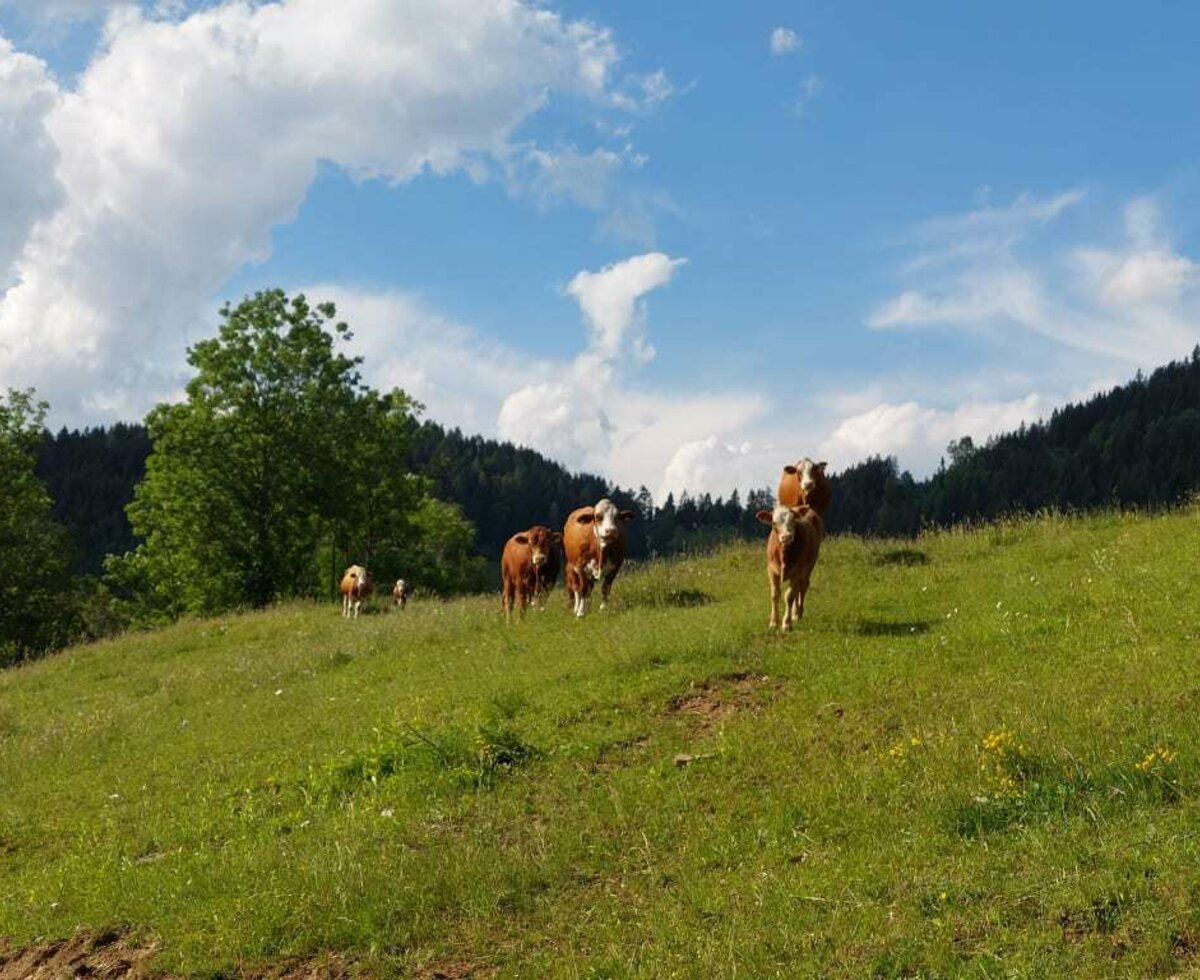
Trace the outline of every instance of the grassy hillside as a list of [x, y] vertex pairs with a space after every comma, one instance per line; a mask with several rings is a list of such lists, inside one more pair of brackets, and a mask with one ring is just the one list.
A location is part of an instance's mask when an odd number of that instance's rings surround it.
[[1170, 976], [1200, 957], [1200, 610], [1200, 514], [1193, 510], [1153, 518], [1119, 515], [1016, 523], [901, 542], [827, 541], [800, 631], [769, 637], [761, 546], [651, 566], [617, 581], [617, 608], [574, 623], [557, 592], [551, 607], [506, 630], [495, 599], [412, 605], [406, 613], [342, 621], [331, 607], [297, 605], [121, 638], [0, 674], [0, 933], [18, 944], [117, 924], [161, 945], [159, 968], [200, 976], [332, 949], [380, 974], [600, 977], [733, 976]]

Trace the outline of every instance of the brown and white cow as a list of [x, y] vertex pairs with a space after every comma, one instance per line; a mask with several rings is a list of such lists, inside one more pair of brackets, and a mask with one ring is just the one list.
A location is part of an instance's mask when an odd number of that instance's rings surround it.
[[832, 499], [831, 483], [826, 473], [827, 462], [815, 462], [806, 456], [794, 465], [786, 465], [781, 476], [777, 494], [777, 502], [786, 507], [805, 505], [812, 508], [824, 517], [831, 505]]
[[403, 579], [399, 579], [395, 582], [392, 592], [394, 604], [402, 610], [404, 609], [408, 600], [410, 592], [410, 588], [407, 582]]
[[343, 617], [350, 617], [353, 608], [353, 617], [357, 618], [362, 601], [370, 594], [373, 585], [368, 571], [365, 567], [358, 565], [351, 565], [345, 572], [340, 584], [340, 592], [343, 602]]
[[502, 588], [502, 606], [506, 619], [511, 622], [514, 604], [522, 616], [526, 608], [538, 591], [540, 575], [561, 542], [563, 536], [542, 525], [534, 525], [526, 531], [515, 534], [506, 543], [501, 560]]
[[605, 608], [615, 578], [625, 558], [626, 550], [624, 523], [634, 519], [636, 515], [632, 510], [619, 510], [609, 499], [604, 498], [593, 507], [579, 508], [570, 514], [564, 527], [563, 538], [565, 557], [565, 580], [568, 597], [576, 617], [583, 617], [590, 592], [597, 581], [601, 583], [601, 610]]
[[817, 511], [804, 505], [790, 507], [778, 503], [772, 511], [759, 510], [756, 516], [761, 523], [771, 526], [767, 547], [767, 567], [770, 586], [770, 610], [769, 629], [779, 626], [778, 608], [781, 586], [785, 586], [784, 596], [785, 608], [782, 623], [782, 631], [790, 631], [794, 621], [803, 617], [805, 598], [824, 534], [823, 522]]

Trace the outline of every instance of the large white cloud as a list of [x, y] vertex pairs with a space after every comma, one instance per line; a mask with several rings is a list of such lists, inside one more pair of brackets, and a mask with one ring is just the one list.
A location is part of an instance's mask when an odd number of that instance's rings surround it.
[[557, 91], [613, 106], [617, 52], [608, 30], [512, 0], [288, 0], [278, 4], [224, 3], [178, 21], [152, 20], [128, 7], [111, 16], [106, 44], [70, 90], [51, 88], [42, 66], [21, 60], [27, 93], [15, 107], [0, 93], [0, 133], [12, 117], [34, 136], [43, 127], [58, 158], [55, 187], [30, 195], [27, 210], [40, 211], [16, 258], [17, 281], [0, 300], [0, 383], [34, 384], [52, 401], [58, 418], [81, 420], [116, 414], [140, 414], [154, 398], [177, 389], [182, 351], [210, 298], [236, 269], [269, 255], [271, 228], [294, 218], [321, 159], [359, 176], [399, 181], [466, 168], [478, 176], [511, 157], [513, 132]]
[[510, 394], [500, 409], [497, 426], [502, 437], [541, 450], [574, 465], [594, 464], [609, 454], [613, 425], [610, 414], [618, 398], [617, 387], [620, 372], [628, 363], [642, 363], [654, 354], [645, 337], [645, 294], [667, 283], [683, 261], [655, 252], [633, 257], [610, 265], [597, 272], [580, 271], [570, 282], [565, 291], [578, 301], [588, 328], [587, 345], [558, 379], [530, 384]]
[[968, 435], [977, 442], [983, 442], [990, 436], [1013, 430], [1023, 423], [1032, 423], [1047, 414], [1053, 405], [1036, 392], [1008, 401], [969, 401], [944, 409], [909, 401], [901, 403], [883, 403], [843, 419], [822, 443], [820, 449], [839, 469], [873, 455], [896, 455], [903, 466], [924, 477], [935, 469], [951, 441]]
[[8, 41], [0, 36], [0, 290], [5, 287], [34, 222], [57, 204], [60, 198], [60, 189], [54, 175], [58, 152], [46, 128], [47, 117], [58, 99], [57, 87], [41, 61], [16, 51]]

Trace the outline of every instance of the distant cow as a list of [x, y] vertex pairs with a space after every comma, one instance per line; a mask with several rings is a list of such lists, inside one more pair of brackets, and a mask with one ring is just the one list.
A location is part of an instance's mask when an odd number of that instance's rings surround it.
[[358, 565], [353, 565], [346, 569], [340, 584], [340, 592], [343, 602], [343, 617], [350, 617], [353, 608], [353, 617], [357, 618], [362, 601], [369, 595], [372, 589], [372, 582], [368, 571], [365, 567]]
[[832, 502], [832, 494], [830, 481], [826, 473], [827, 462], [815, 462], [806, 456], [794, 465], [786, 465], [780, 480], [777, 495], [777, 502], [786, 507], [805, 505], [815, 510], [824, 518]]
[[410, 588], [404, 579], [398, 579], [393, 588], [392, 593], [394, 601], [394, 605], [403, 610], [408, 600], [410, 592]]
[[772, 511], [759, 510], [756, 516], [761, 523], [771, 526], [767, 549], [767, 565], [770, 588], [770, 611], [769, 628], [774, 629], [779, 626], [778, 608], [781, 584], [786, 583], [784, 598], [785, 608], [782, 624], [782, 631], [789, 631], [794, 621], [803, 617], [805, 598], [824, 534], [823, 522], [816, 510], [804, 505], [790, 507], [778, 503]]
[[541, 574], [549, 562], [558, 560], [553, 554], [561, 542], [562, 535], [542, 525], [534, 525], [526, 531], [515, 534], [506, 542], [501, 561], [502, 587], [502, 606], [506, 619], [511, 622], [514, 605], [522, 616], [526, 608], [538, 591]]
[[625, 558], [626, 548], [624, 523], [634, 519], [636, 515], [634, 511], [620, 510], [608, 499], [604, 498], [593, 507], [579, 508], [570, 514], [564, 527], [563, 540], [565, 555], [565, 584], [576, 617], [583, 617], [586, 611], [586, 601], [596, 581], [601, 582], [601, 610], [605, 608], [613, 582]]

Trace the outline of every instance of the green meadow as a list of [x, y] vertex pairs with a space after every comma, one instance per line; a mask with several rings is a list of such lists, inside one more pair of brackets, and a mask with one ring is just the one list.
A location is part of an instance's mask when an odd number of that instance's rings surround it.
[[1200, 952], [1200, 515], [1194, 507], [1162, 515], [1051, 516], [899, 541], [827, 540], [799, 629], [770, 636], [762, 544], [626, 569], [610, 609], [575, 622], [559, 589], [545, 609], [506, 629], [497, 597], [411, 603], [404, 614], [381, 611], [345, 622], [333, 606], [296, 604], [121, 637], [0, 673], [0, 933], [16, 946], [111, 927], [160, 946], [153, 967], [174, 975], [214, 977], [334, 951], [371, 976], [632, 977], [1147, 977], [1185, 974]]

